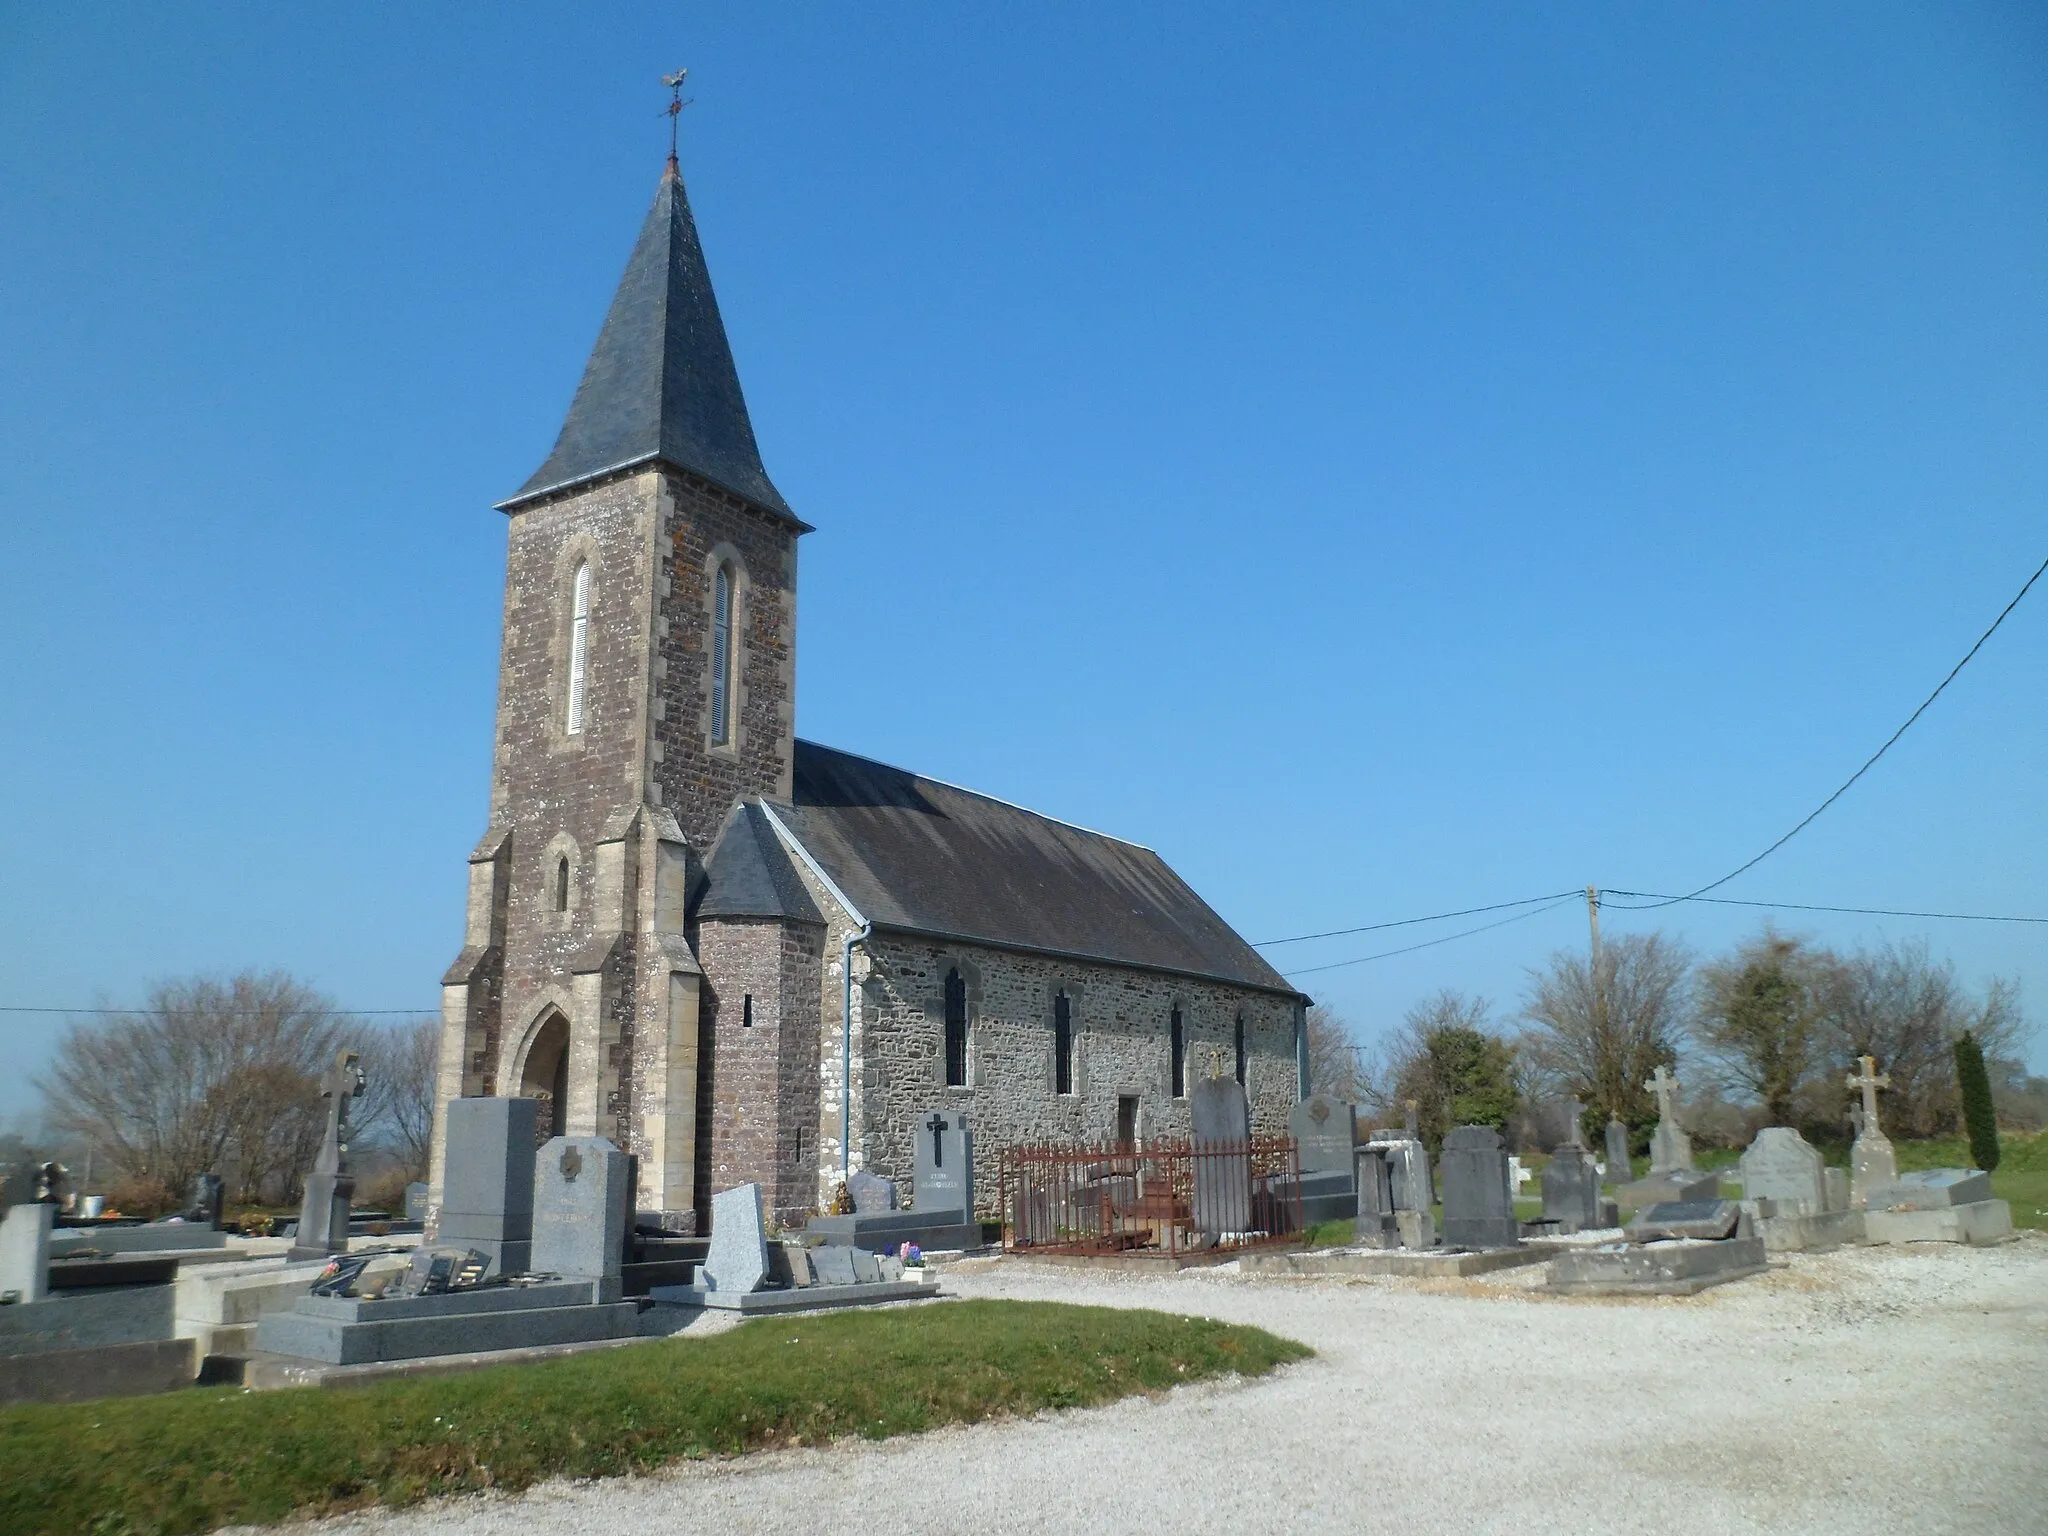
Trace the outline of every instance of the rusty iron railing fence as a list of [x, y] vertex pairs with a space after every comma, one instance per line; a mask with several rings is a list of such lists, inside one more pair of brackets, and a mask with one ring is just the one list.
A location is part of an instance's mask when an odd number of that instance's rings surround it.
[[1133, 1147], [1030, 1144], [1007, 1147], [1000, 1157], [1005, 1252], [1061, 1254], [1148, 1253], [1174, 1255], [1284, 1243], [1298, 1238], [1303, 1228], [1297, 1144], [1291, 1137], [1271, 1137], [1239, 1142], [1165, 1142]]

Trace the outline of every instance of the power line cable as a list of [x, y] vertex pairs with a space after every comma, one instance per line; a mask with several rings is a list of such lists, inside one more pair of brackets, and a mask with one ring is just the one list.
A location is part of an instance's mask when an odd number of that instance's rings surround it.
[[1331, 937], [1346, 936], [1443, 920], [1556, 900], [1563, 896], [1577, 896], [1577, 889], [1522, 900], [1498, 903], [1423, 917], [1419, 917], [1254, 943], [1253, 948], [1264, 948]]
[[1422, 950], [1538, 916], [1580, 899], [1580, 894], [1575, 891], [1547, 906], [1519, 913], [1475, 928], [1425, 941], [1398, 949], [1352, 959], [1309, 967], [1283, 974], [1290, 979], [1316, 973], [1370, 962]]
[[[1609, 888], [1602, 891], [1602, 907], [1620, 911], [1648, 910], [1682, 901], [1692, 901], [1750, 907], [1867, 915], [1879, 915], [1920, 918], [2038, 924], [2048, 924], [2048, 917], [1995, 915], [1792, 903], [1699, 896], [1684, 897]], [[1650, 898], [1643, 904], [1609, 903], [1604, 899], [1610, 895]]]
[[1669, 898], [1654, 905], [1668, 905], [1697, 899], [1749, 870], [1783, 846], [1832, 805], [1887, 752], [1935, 701], [1990, 638], [2048, 568], [2048, 560], [2044, 560], [1993, 622], [1943, 680], [1881, 747], [1832, 794], [1782, 837], [1738, 868], [1684, 896]]

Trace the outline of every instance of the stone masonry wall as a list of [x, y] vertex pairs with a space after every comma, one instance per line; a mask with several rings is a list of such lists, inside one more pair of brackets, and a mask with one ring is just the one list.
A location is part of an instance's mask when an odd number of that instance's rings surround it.
[[[752, 1181], [762, 1184], [766, 1212], [783, 1223], [799, 1223], [815, 1206], [815, 1185], [802, 1159], [814, 1153], [818, 1118], [817, 1007], [823, 933], [821, 925], [764, 919], [715, 919], [699, 925], [697, 949], [706, 980], [699, 1005], [709, 1042], [709, 1092], [698, 1099], [710, 1110], [709, 1194]], [[752, 998], [752, 1025], [747, 1024], [747, 998]]]
[[[1183, 1006], [1187, 1085], [1209, 1074], [1212, 1051], [1221, 1050], [1224, 1073], [1234, 1072], [1234, 1022], [1241, 1014], [1246, 1024], [1247, 1089], [1254, 1135], [1283, 1135], [1298, 1092], [1294, 998], [1146, 971], [877, 933], [865, 947], [876, 964], [875, 978], [861, 989], [860, 1123], [866, 1168], [908, 1184], [914, 1169], [913, 1127], [934, 1108], [963, 1109], [975, 1134], [977, 1206], [987, 1210], [998, 1204], [998, 1160], [1003, 1147], [1020, 1141], [1107, 1142], [1116, 1137], [1119, 1096], [1137, 1097], [1141, 1137], [1183, 1139], [1191, 1132], [1187, 1099], [1171, 1094], [1169, 1020], [1175, 1001]], [[969, 986], [968, 1086], [950, 1089], [943, 1084], [943, 981], [956, 964]], [[1073, 1093], [1054, 1094], [1053, 997], [1064, 986], [1072, 1003]]]
[[[794, 669], [797, 533], [793, 527], [692, 475], [669, 471], [663, 476], [667, 532], [660, 549], [661, 616], [655, 640], [655, 779], [662, 803], [672, 810], [693, 847], [707, 853], [731, 808], [743, 797], [789, 798], [793, 768]], [[710, 642], [713, 575], [721, 558], [732, 560], [742, 573], [734, 614], [738, 657], [731, 746], [713, 746], [710, 740]]]

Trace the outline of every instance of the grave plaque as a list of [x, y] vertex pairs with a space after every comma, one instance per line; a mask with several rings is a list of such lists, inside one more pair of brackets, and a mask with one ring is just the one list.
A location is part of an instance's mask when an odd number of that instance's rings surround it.
[[1605, 1132], [1605, 1146], [1607, 1166], [1607, 1181], [1618, 1185], [1631, 1182], [1633, 1175], [1629, 1149], [1630, 1143], [1627, 1127], [1616, 1117], [1610, 1116]]
[[1821, 1215], [1827, 1210], [1823, 1157], [1792, 1127], [1768, 1127], [1761, 1129], [1738, 1163], [1746, 1199], [1769, 1199], [1775, 1202], [1780, 1215]]
[[1576, 1143], [1557, 1147], [1541, 1176], [1544, 1221], [1557, 1222], [1566, 1233], [1595, 1229], [1601, 1225], [1600, 1180], [1591, 1152]]
[[1194, 1168], [1192, 1218], [1196, 1227], [1210, 1238], [1249, 1230], [1251, 1205], [1248, 1108], [1243, 1087], [1230, 1077], [1214, 1077], [1194, 1083], [1190, 1098]]
[[1326, 1095], [1310, 1095], [1295, 1106], [1289, 1116], [1289, 1133], [1297, 1143], [1299, 1171], [1305, 1176], [1322, 1173], [1341, 1173], [1355, 1178], [1356, 1163], [1355, 1154], [1356, 1139], [1355, 1114], [1353, 1106]]
[[530, 1266], [534, 1271], [597, 1282], [597, 1301], [614, 1302], [620, 1300], [625, 1242], [631, 1216], [631, 1166], [629, 1157], [606, 1138], [556, 1138], [545, 1143], [534, 1156], [534, 1188]]
[[797, 1243], [784, 1243], [783, 1248], [788, 1266], [791, 1286], [798, 1288], [807, 1288], [815, 1283], [808, 1249]]
[[972, 1219], [974, 1175], [972, 1135], [964, 1115], [956, 1111], [934, 1111], [917, 1117], [915, 1180], [912, 1195], [915, 1212], [948, 1217], [963, 1225]]
[[714, 1195], [709, 1249], [702, 1268], [706, 1290], [748, 1293], [760, 1288], [769, 1271], [759, 1184], [744, 1184]]
[[539, 1102], [531, 1098], [475, 1097], [451, 1100], [445, 1105], [446, 1149], [442, 1207], [434, 1242], [482, 1251], [492, 1260], [492, 1274], [522, 1273], [530, 1269]]
[[855, 1250], [849, 1247], [834, 1245], [826, 1245], [808, 1250], [816, 1282], [820, 1286], [856, 1284], [853, 1254]]
[[882, 1277], [879, 1257], [865, 1249], [855, 1248], [850, 1251], [855, 1283], [872, 1284], [880, 1283]]
[[1446, 1135], [1439, 1163], [1444, 1208], [1443, 1241], [1448, 1246], [1475, 1249], [1511, 1247], [1519, 1243], [1519, 1228], [1510, 1191], [1507, 1156], [1499, 1132], [1484, 1126], [1460, 1126]]
[[1665, 1239], [1690, 1239], [1719, 1240], [1735, 1235], [1742, 1210], [1737, 1201], [1701, 1200], [1657, 1203], [1638, 1213], [1627, 1228], [1630, 1239], [1638, 1242]]
[[856, 1214], [863, 1215], [884, 1214], [896, 1208], [895, 1186], [891, 1180], [863, 1171], [858, 1171], [849, 1175], [845, 1183]]
[[429, 1201], [429, 1187], [426, 1183], [416, 1182], [408, 1185], [405, 1193], [404, 1216], [407, 1221], [424, 1222]]

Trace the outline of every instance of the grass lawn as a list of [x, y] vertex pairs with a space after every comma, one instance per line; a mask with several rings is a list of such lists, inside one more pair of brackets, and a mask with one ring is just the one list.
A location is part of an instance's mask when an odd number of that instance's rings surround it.
[[652, 1470], [666, 1462], [858, 1436], [877, 1439], [953, 1423], [1090, 1405], [1232, 1372], [1252, 1377], [1311, 1354], [1309, 1347], [1258, 1330], [1160, 1313], [1039, 1303], [973, 1301], [754, 1321], [710, 1338], [659, 1342], [544, 1363], [339, 1390], [304, 1389], [251, 1394], [233, 1388], [197, 1389], [163, 1396], [0, 1410], [0, 1531], [10, 1536], [151, 1536], [493, 1488], [515, 1490], [554, 1476], [586, 1478]]

